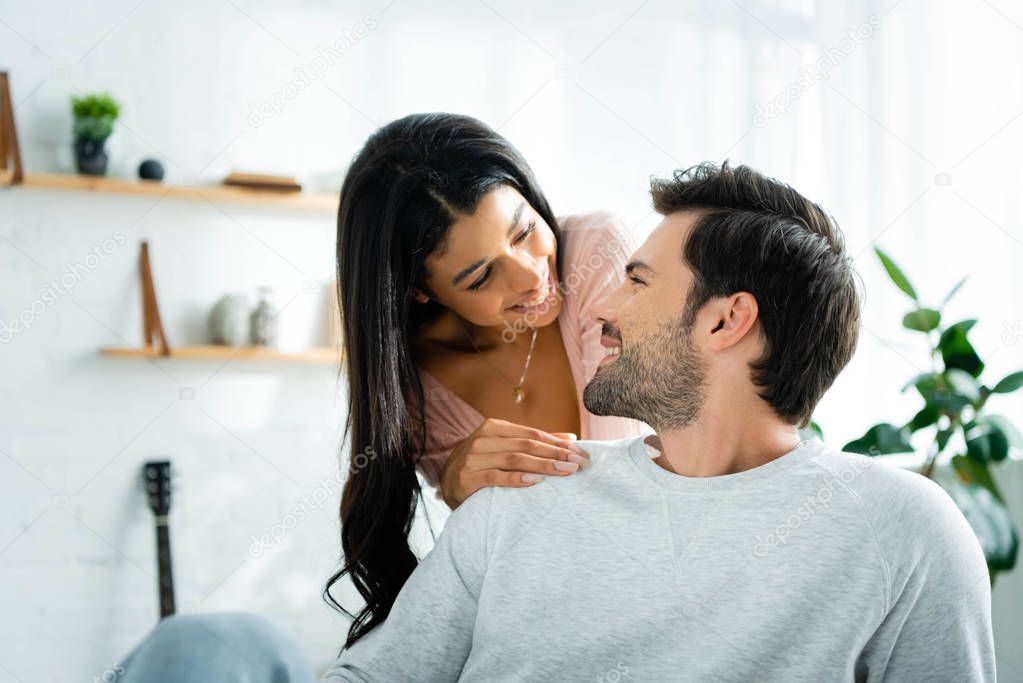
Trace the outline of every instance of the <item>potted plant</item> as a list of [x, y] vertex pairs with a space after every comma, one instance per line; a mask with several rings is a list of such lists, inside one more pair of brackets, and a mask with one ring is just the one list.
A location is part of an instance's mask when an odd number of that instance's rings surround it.
[[912, 308], [903, 318], [902, 327], [926, 337], [930, 352], [929, 371], [919, 374], [902, 387], [902, 391], [915, 388], [924, 405], [909, 421], [900, 424], [882, 423], [873, 426], [861, 437], [845, 445], [842, 450], [870, 455], [914, 452], [909, 438], [917, 432], [927, 434], [928, 444], [921, 474], [932, 478], [937, 462], [950, 462], [954, 475], [936, 479], [955, 501], [977, 535], [986, 557], [993, 582], [998, 571], [1012, 570], [1018, 550], [1018, 537], [1001, 492], [992, 473], [992, 468], [1007, 458], [1011, 447], [1023, 447], [1023, 437], [1006, 417], [986, 412], [987, 402], [992, 395], [1012, 393], [1023, 386], [1023, 371], [1014, 372], [990, 386], [980, 379], [985, 366], [966, 336], [977, 320], [967, 319], [945, 326], [941, 311], [967, 279], [959, 280], [937, 309], [923, 306], [916, 291], [902, 271], [887, 254], [875, 247], [875, 252], [893, 283], [912, 300]]
[[72, 106], [74, 121], [74, 146], [77, 169], [79, 173], [91, 175], [105, 175], [108, 157], [104, 147], [105, 140], [111, 135], [120, 107], [109, 95], [105, 94], [91, 94], [80, 97], [72, 97]]

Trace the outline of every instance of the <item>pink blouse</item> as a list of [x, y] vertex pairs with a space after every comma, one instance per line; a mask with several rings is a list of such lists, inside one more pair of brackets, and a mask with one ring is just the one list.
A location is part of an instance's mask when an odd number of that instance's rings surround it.
[[[607, 211], [559, 218], [561, 238], [558, 248], [562, 250], [562, 271], [559, 275], [563, 286], [564, 299], [557, 319], [575, 383], [581, 427], [580, 439], [597, 440], [615, 440], [654, 431], [644, 423], [633, 419], [592, 415], [583, 405], [583, 391], [605, 352], [599, 342], [602, 326], [590, 313], [591, 307], [620, 285], [624, 277], [624, 267], [635, 248], [634, 238], [621, 218]], [[419, 469], [429, 484], [436, 488], [442, 467], [451, 450], [478, 428], [485, 417], [421, 367], [419, 373], [424, 389], [427, 440], [425, 452], [418, 462]]]

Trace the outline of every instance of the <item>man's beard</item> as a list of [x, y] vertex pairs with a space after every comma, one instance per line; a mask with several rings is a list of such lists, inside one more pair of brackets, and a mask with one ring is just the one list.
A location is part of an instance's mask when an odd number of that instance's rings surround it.
[[614, 361], [598, 368], [594, 376], [584, 389], [583, 398], [585, 407], [593, 414], [601, 416], [618, 416], [642, 420], [657, 431], [687, 427], [697, 418], [704, 401], [705, 370], [692, 341], [692, 331], [696, 316], [687, 310], [679, 316], [663, 325], [651, 336], [622, 348], [621, 355]]

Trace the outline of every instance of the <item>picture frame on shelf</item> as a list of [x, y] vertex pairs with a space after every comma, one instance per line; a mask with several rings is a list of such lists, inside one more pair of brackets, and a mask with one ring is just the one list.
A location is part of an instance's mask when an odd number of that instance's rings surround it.
[[9, 73], [3, 70], [0, 74], [0, 183], [7, 185], [20, 184], [24, 178], [24, 173], [18, 140], [11, 94]]

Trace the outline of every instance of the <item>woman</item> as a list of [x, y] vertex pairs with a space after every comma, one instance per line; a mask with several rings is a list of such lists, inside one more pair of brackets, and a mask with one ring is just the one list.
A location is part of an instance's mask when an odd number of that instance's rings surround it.
[[[525, 161], [507, 141], [476, 119], [448, 114], [419, 114], [395, 121], [375, 133], [356, 157], [342, 186], [337, 245], [340, 307], [343, 319], [350, 410], [346, 427], [351, 436], [350, 472], [341, 502], [343, 566], [329, 581], [324, 595], [341, 611], [328, 589], [348, 573], [367, 604], [350, 625], [346, 648], [383, 620], [417, 562], [407, 542], [419, 491], [416, 468], [452, 509], [482, 486], [532, 486], [544, 476], [569, 476], [587, 460], [571, 439], [619, 439], [650, 430], [638, 421], [590, 415], [582, 405], [582, 390], [605, 353], [599, 342], [602, 327], [588, 315], [589, 307], [621, 282], [625, 260], [633, 249], [626, 229], [608, 213], [556, 219]], [[314, 677], [295, 644], [266, 621], [248, 614], [208, 614], [167, 619], [124, 661], [125, 682], [193, 680], [199, 670], [209, 680], [238, 681], [272, 670], [281, 680], [310, 681]]]
[[571, 442], [577, 435], [585, 439], [618, 439], [648, 431], [642, 423], [621, 418], [592, 416], [582, 406], [582, 391], [605, 352], [599, 342], [602, 326], [588, 314], [589, 307], [621, 282], [624, 263], [632, 249], [623, 226], [607, 213], [556, 219], [525, 160], [504, 138], [474, 118], [447, 114], [415, 114], [388, 124], [371, 136], [350, 167], [341, 191], [337, 246], [339, 297], [343, 325], [350, 410], [346, 427], [354, 456], [341, 501], [343, 567], [328, 581], [325, 596], [342, 611], [328, 590], [347, 573], [367, 603], [351, 623], [346, 648], [383, 621], [417, 561], [407, 541], [419, 492], [416, 468], [452, 509], [482, 486], [530, 487], [546, 476], [568, 476], [586, 463], [586, 455]]

